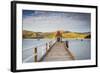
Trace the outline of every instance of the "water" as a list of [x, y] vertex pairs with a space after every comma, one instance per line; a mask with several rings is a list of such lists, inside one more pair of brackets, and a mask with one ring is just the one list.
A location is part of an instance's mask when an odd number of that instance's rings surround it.
[[23, 49], [24, 47], [23, 51], [24, 50], [34, 47], [39, 46], [45, 44], [45, 43], [51, 41], [48, 39], [39, 39], [41, 40], [35, 39], [23, 39]]
[[[39, 39], [41, 40], [33, 39], [23, 39], [23, 43], [22, 56], [22, 61], [27, 63], [28, 62], [34, 62], [34, 48], [38, 47], [37, 48], [38, 52], [37, 51], [38, 55], [38, 60], [45, 54], [46, 50], [46, 43], [48, 43], [52, 40], [50, 39]], [[71, 40], [67, 39], [63, 39], [63, 41], [66, 41], [67, 40], [69, 45], [69, 49], [73, 54], [74, 55], [76, 60], [84, 60], [92, 58], [90, 57], [91, 55], [91, 46], [90, 48], [91, 44], [90, 46], [90, 40], [89, 39], [79, 40], [74, 40], [76, 39], [73, 40], [69, 39]], [[52, 39], [53, 42], [52, 43], [56, 42], [54, 41], [56, 40]]]
[[73, 55], [74, 55], [76, 60], [84, 60], [91, 59], [91, 43], [90, 39], [85, 39], [83, 40], [68, 40], [69, 48], [69, 49]]

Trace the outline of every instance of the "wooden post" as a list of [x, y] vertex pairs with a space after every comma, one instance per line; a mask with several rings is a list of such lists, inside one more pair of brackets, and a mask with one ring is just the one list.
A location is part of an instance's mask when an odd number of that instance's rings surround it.
[[68, 41], [66, 41], [66, 47], [69, 48], [68, 43]]
[[34, 57], [34, 61], [37, 62], [37, 48], [34, 48], [34, 55], [35, 53]]
[[49, 49], [51, 46], [51, 42], [49, 42]]
[[46, 43], [46, 54], [48, 50], [48, 43]]

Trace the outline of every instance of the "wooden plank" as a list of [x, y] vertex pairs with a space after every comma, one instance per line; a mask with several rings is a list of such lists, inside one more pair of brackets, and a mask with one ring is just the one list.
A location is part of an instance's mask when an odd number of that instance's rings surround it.
[[51, 50], [52, 48], [56, 43], [56, 41], [53, 45], [52, 44], [50, 48], [50, 44], [48, 44], [49, 48], [45, 54], [43, 56], [38, 62], [44, 61], [43, 60]]
[[60, 61], [73, 60], [71, 53], [69, 53], [69, 51], [65, 49], [65, 43], [63, 42], [56, 42], [54, 46], [51, 48], [50, 52], [46, 55], [42, 61]]

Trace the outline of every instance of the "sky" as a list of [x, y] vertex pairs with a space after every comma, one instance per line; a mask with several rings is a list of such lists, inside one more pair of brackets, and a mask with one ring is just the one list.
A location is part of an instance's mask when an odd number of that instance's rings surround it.
[[90, 31], [91, 29], [91, 14], [89, 13], [84, 13], [68, 12], [59, 12], [49, 11], [45, 11], [29, 10], [23, 10], [22, 13], [22, 18], [23, 30], [26, 30], [36, 32], [53, 32], [59, 30], [67, 31], [76, 32], [92, 32]]

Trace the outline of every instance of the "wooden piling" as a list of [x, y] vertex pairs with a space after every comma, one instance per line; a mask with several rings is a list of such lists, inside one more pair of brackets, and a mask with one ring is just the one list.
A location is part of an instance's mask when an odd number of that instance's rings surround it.
[[48, 43], [46, 43], [46, 54], [48, 50]]
[[34, 55], [35, 53], [34, 57], [34, 61], [37, 62], [37, 48], [34, 49]]
[[49, 49], [51, 47], [51, 43], [49, 41]]
[[66, 41], [66, 47], [69, 48], [68, 41]]

